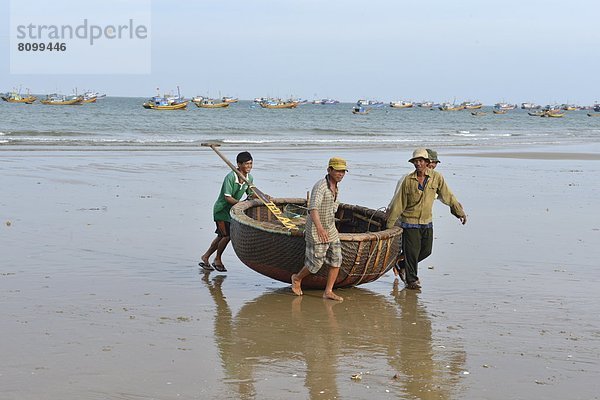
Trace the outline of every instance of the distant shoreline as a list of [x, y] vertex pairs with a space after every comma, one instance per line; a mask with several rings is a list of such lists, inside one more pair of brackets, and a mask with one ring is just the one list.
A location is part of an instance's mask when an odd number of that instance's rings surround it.
[[600, 153], [589, 153], [555, 152], [491, 152], [489, 153], [452, 153], [446, 155], [485, 158], [494, 158], [517, 159], [542, 160], [600, 160]]

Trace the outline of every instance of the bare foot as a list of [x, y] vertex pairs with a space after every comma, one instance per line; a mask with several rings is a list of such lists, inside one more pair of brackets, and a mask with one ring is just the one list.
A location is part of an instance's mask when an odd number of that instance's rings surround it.
[[337, 295], [333, 292], [326, 292], [323, 294], [323, 298], [326, 299], [334, 300], [339, 301], [343, 301], [343, 299], [342, 297]]
[[303, 294], [302, 290], [301, 289], [301, 281], [298, 280], [296, 274], [293, 274], [291, 277], [291, 281], [292, 289], [293, 293], [298, 296], [302, 296]]

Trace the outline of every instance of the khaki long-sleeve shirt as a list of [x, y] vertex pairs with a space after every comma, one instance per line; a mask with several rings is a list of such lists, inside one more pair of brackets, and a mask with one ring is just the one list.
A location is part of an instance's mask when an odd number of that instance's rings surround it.
[[393, 227], [399, 219], [402, 222], [410, 224], [420, 224], [424, 225], [432, 222], [432, 208], [437, 194], [440, 201], [449, 206], [452, 214], [457, 217], [461, 217], [465, 216], [463, 208], [446, 183], [444, 177], [439, 173], [428, 168], [425, 173], [428, 178], [423, 191], [418, 189], [419, 183], [417, 179], [417, 172], [415, 171], [405, 176], [399, 185], [390, 204], [388, 215], [387, 228]]

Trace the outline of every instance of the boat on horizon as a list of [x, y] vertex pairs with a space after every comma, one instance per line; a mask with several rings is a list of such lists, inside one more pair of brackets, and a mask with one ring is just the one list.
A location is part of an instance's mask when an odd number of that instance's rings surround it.
[[403, 109], [404, 108], [412, 108], [414, 104], [413, 103], [409, 101], [400, 100], [398, 101], [393, 101], [389, 103], [390, 107], [395, 108]]
[[417, 103], [415, 104], [419, 107], [424, 108], [430, 108], [434, 107], [434, 103], [431, 101], [422, 101], [424, 102]]
[[441, 111], [459, 111], [464, 109], [464, 106], [451, 103], [443, 103], [437, 108]]
[[560, 106], [561, 109], [565, 111], [574, 111], [579, 110], [580, 107], [576, 106], [577, 105], [569, 104], [565, 103]]
[[39, 101], [45, 105], [81, 105], [83, 102], [83, 96], [79, 95], [74, 95], [68, 96], [54, 93], [46, 96], [46, 99]]
[[525, 103], [521, 103], [521, 109], [528, 110], [537, 109], [541, 109], [541, 106], [534, 103], [528, 102], [523, 102]]
[[221, 101], [216, 100], [218, 99], [202, 98], [202, 100], [198, 101], [193, 101], [193, 102], [197, 107], [202, 108], [223, 108], [227, 107], [231, 104], [230, 103]]
[[475, 111], [471, 112], [471, 115], [476, 116], [482, 116], [487, 114], [486, 112], [482, 111]]
[[357, 104], [352, 110], [352, 114], [364, 115], [369, 114], [369, 112], [373, 109], [370, 107], [366, 108]]
[[298, 101], [291, 99], [286, 100], [278, 99], [264, 99], [258, 103], [262, 108], [273, 109], [288, 109], [295, 108], [299, 105]]
[[105, 94], [101, 94], [98, 92], [91, 91], [87, 91], [82, 95], [83, 97], [83, 103], [94, 103], [98, 100], [96, 99], [102, 98], [106, 96]]
[[13, 92], [8, 92], [1, 96], [2, 100], [11, 103], [17, 103], [32, 104], [38, 98], [30, 94], [28, 89], [27, 91], [27, 95], [23, 95], [18, 91], [14, 90]]
[[360, 99], [357, 102], [358, 105], [363, 106], [380, 106], [384, 105], [383, 101], [376, 100]]
[[162, 95], [158, 94], [141, 105], [146, 109], [163, 110], [181, 110], [186, 108], [189, 102], [188, 100], [181, 96], [180, 92], [179, 87], [177, 87], [178, 93], [177, 95], [166, 94]]
[[476, 102], [466, 101], [462, 103], [460, 105], [464, 107], [464, 109], [481, 109], [483, 105], [481, 102]]
[[506, 110], [512, 110], [518, 107], [516, 106], [518, 105], [502, 102], [498, 102], [500, 103], [496, 103], [494, 106], [495, 109]]
[[544, 113], [544, 111], [531, 111], [527, 113], [529, 114], [527, 115], [532, 116], [541, 117]]

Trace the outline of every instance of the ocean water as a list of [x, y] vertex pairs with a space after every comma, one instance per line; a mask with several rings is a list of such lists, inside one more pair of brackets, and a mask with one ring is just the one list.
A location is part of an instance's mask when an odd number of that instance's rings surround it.
[[525, 145], [584, 144], [600, 142], [600, 118], [589, 118], [586, 111], [570, 111], [562, 118], [543, 118], [529, 116], [525, 110], [515, 110], [503, 115], [494, 115], [488, 107], [486, 116], [473, 116], [468, 110], [449, 112], [417, 108], [407, 109], [393, 109], [387, 106], [376, 107], [367, 115], [355, 115], [351, 114], [352, 104], [322, 105], [304, 104], [295, 109], [264, 109], [250, 101], [241, 101], [224, 109], [201, 109], [190, 103], [187, 110], [161, 111], [142, 109], [143, 98], [127, 98], [107, 97], [95, 103], [78, 106], [46, 106], [37, 102], [31, 105], [0, 102], [0, 147], [15, 146], [80, 146], [85, 147], [110, 146], [132, 146], [139, 147], [162, 146], [194, 147], [206, 141], [253, 146], [310, 146], [337, 145], [361, 148], [372, 146], [411, 147], [423, 144], [434, 147], [469, 146], [507, 147]]

